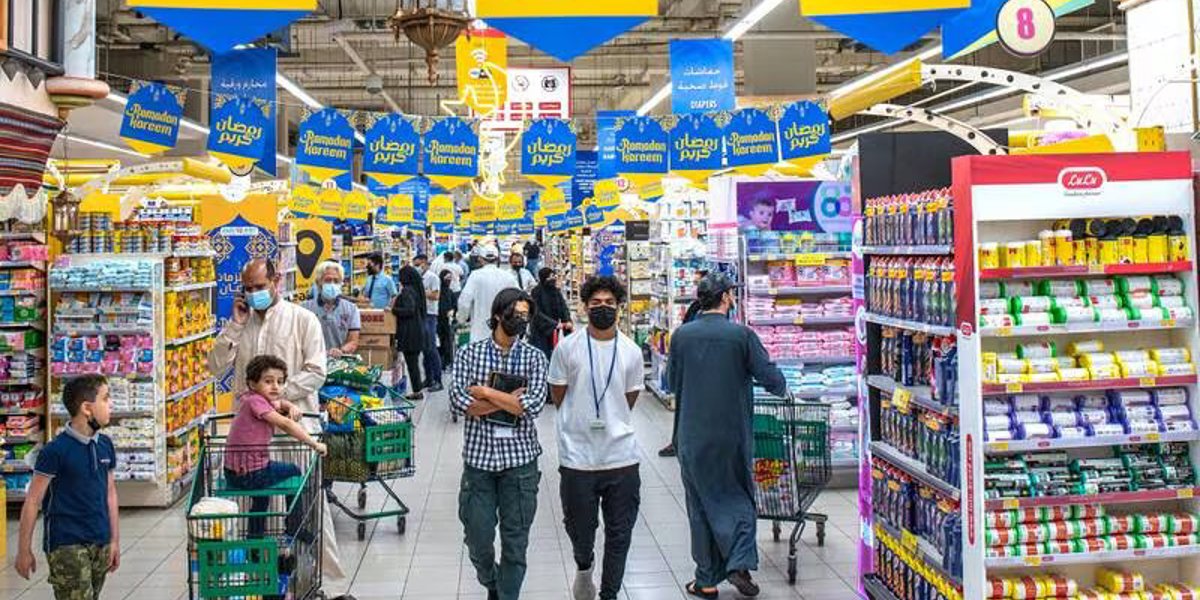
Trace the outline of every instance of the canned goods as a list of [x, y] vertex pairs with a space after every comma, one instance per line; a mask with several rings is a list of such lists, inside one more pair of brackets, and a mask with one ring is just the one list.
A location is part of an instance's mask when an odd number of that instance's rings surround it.
[[1148, 309], [1156, 306], [1158, 298], [1149, 291], [1132, 293], [1126, 296], [1126, 302], [1128, 306], [1140, 309]]
[[997, 243], [983, 243], [979, 245], [979, 258], [980, 268], [985, 269], [994, 269], [1000, 267], [999, 246]]
[[1195, 515], [1188, 513], [1176, 513], [1171, 516], [1171, 526], [1170, 533], [1175, 534], [1192, 534], [1197, 532], [1200, 527], [1200, 522]]
[[1045, 439], [1053, 437], [1053, 430], [1050, 425], [1043, 423], [1023, 423], [1018, 425], [1019, 439]]
[[1158, 409], [1161, 420], [1165, 422], [1191, 420], [1191, 412], [1189, 406], [1185, 405], [1171, 405], [1159, 407]]
[[1090, 553], [1106, 551], [1110, 549], [1110, 543], [1108, 538], [1094, 538], [1084, 538], [1072, 541], [1072, 545], [1075, 553]]
[[1079, 284], [1074, 280], [1046, 280], [1041, 283], [1040, 290], [1043, 295], [1057, 297], [1075, 297], [1079, 292]]
[[1004, 296], [1002, 289], [1002, 283], [994, 281], [985, 281], [979, 283], [979, 294], [981, 299], [998, 299]]
[[1113, 353], [1119, 362], [1146, 362], [1151, 360], [1151, 357], [1148, 351], [1144, 350], [1119, 350]]
[[1056, 371], [1058, 367], [1058, 361], [1054, 358], [1046, 357], [1048, 358], [1031, 358], [1025, 361], [1028, 373], [1048, 373]]
[[1130, 276], [1126, 277], [1120, 277], [1116, 279], [1118, 286], [1120, 292], [1127, 294], [1152, 294], [1155, 288], [1154, 281], [1150, 276]]
[[1158, 276], [1153, 279], [1154, 287], [1154, 292], [1161, 296], [1179, 296], [1183, 294], [1183, 282], [1175, 277], [1165, 276]]
[[1103, 536], [1108, 534], [1107, 525], [1105, 518], [1092, 518], [1088, 519], [1081, 519], [1073, 522], [1078, 524], [1077, 538], [1098, 537]]
[[1123, 299], [1118, 296], [1110, 294], [1095, 294], [1087, 297], [1091, 305], [1095, 308], [1119, 308], [1123, 306]]
[[1090, 303], [1087, 297], [1079, 296], [1057, 296], [1052, 298], [1054, 307], [1057, 308], [1073, 308], [1077, 307], [1084, 308], [1090, 307]]
[[1130, 361], [1119, 364], [1122, 378], [1136, 378], [1157, 376], [1158, 369], [1153, 361]]
[[1095, 322], [1097, 317], [1095, 309], [1089, 307], [1079, 306], [1073, 307], [1055, 307], [1053, 314], [1056, 323], [1062, 324], [1069, 323], [1076, 323]]
[[1155, 404], [1161, 407], [1165, 406], [1181, 404], [1187, 404], [1188, 396], [1186, 388], [1162, 388], [1154, 391], [1153, 394]]
[[1168, 309], [1181, 308], [1186, 307], [1186, 299], [1182, 296], [1157, 296], [1157, 306]]
[[1011, 298], [1011, 306], [1013, 314], [1020, 314], [1046, 312], [1050, 311], [1054, 307], [1054, 302], [1052, 298], [1048, 296], [1020, 296]]
[[1116, 357], [1111, 353], [1091, 352], [1079, 355], [1079, 363], [1084, 366], [1089, 368], [1109, 366], [1116, 364]]
[[1016, 315], [1016, 321], [1019, 326], [1027, 326], [1048, 325], [1052, 323], [1052, 315], [1047, 312], [1035, 312], [1033, 313], [1024, 313]]
[[1034, 267], [1041, 266], [1043, 262], [1041, 245], [1039, 241], [1029, 241], [1024, 243], [1025, 253], [1025, 258], [1024, 260], [1025, 266]]
[[1108, 422], [1109, 414], [1107, 410], [1095, 408], [1081, 408], [1077, 410], [1078, 418], [1078, 423], [1085, 425], [1094, 425], [1103, 424]]
[[1170, 347], [1168, 348], [1158, 348], [1150, 349], [1149, 352], [1151, 359], [1161, 364], [1167, 364], [1188, 363], [1192, 362], [1190, 351], [1184, 347]]
[[1195, 366], [1190, 363], [1181, 363], [1177, 364], [1158, 365], [1157, 376], [1167, 377], [1168, 376], [1182, 376], [1195, 374]]
[[1016, 543], [1017, 539], [1016, 530], [1007, 528], [1001, 529], [995, 529], [989, 528], [985, 530], [984, 540], [986, 545], [991, 546], [1007, 546]]
[[1104, 517], [1106, 513], [1105, 509], [1103, 505], [1071, 505], [1070, 510], [1071, 518], [1076, 520], [1087, 519], [1098, 519]]
[[1010, 597], [1012, 587], [1010, 579], [989, 577], [986, 586], [988, 600], [1002, 600]]
[[1011, 297], [1024, 296], [1032, 296], [1036, 295], [1036, 287], [1034, 282], [1022, 280], [1017, 281], [1001, 282], [1003, 294], [1003, 296]]
[[997, 373], [1022, 374], [1028, 372], [1028, 366], [1026, 361], [1021, 359], [999, 359], [997, 362]]
[[1105, 567], [1101, 567], [1096, 570], [1096, 583], [1111, 593], [1121, 593], [1140, 592], [1145, 589], [1145, 583], [1141, 574], [1136, 572], [1124, 571]]
[[1022, 577], [1012, 581], [1012, 585], [1009, 597], [1013, 600], [1036, 600], [1043, 597], [1042, 592], [1043, 588], [1040, 584], [1039, 580], [1033, 577]]
[[1005, 299], [986, 299], [980, 301], [979, 308], [979, 314], [984, 315], [1006, 314], [1009, 312], [1010, 302]]
[[1034, 342], [1028, 343], [1017, 344], [1016, 348], [1017, 356], [1024, 359], [1037, 358], [1048, 358], [1057, 356], [1056, 346], [1054, 342]]
[[1141, 406], [1148, 406], [1152, 404], [1153, 397], [1149, 391], [1145, 390], [1120, 390], [1112, 392], [1112, 397], [1114, 400], [1114, 404], [1124, 407]]
[[1040, 410], [1041, 404], [1041, 398], [1036, 394], [1018, 394], [1010, 397], [1010, 403], [1014, 411], [1018, 412], [1035, 411]]
[[1109, 538], [1112, 550], [1132, 550], [1136, 549], [1136, 541], [1133, 534], [1113, 534], [1108, 537]]
[[1011, 426], [1011, 421], [1009, 415], [985, 415], [984, 419], [985, 423], [985, 429], [991, 431], [1008, 430]]
[[989, 511], [985, 512], [985, 528], [1010, 528], [1016, 525], [1019, 521], [1018, 517], [1015, 511], [1004, 510], [1006, 511]]
[[1153, 534], [1166, 532], [1170, 530], [1169, 515], [1150, 515], [1140, 514], [1133, 516], [1132, 522], [1134, 527], [1134, 533], [1139, 534]]
[[1120, 308], [1097, 308], [1095, 312], [1096, 321], [1101, 323], [1126, 322], [1130, 320], [1130, 316], [1126, 309]]
[[1005, 314], [988, 314], [980, 316], [980, 326], [983, 328], [994, 328], [1011, 327], [1015, 325], [1015, 321], [1011, 315]]
[[1135, 535], [1135, 545], [1136, 549], [1146, 549], [1170, 547], [1173, 541], [1169, 535], [1157, 533], [1143, 535], [1139, 534]]
[[1116, 281], [1109, 279], [1083, 279], [1078, 282], [1079, 287], [1085, 296], [1114, 296], [1120, 293], [1119, 287]]
[[1103, 352], [1104, 348], [1103, 341], [1094, 339], [1092, 340], [1083, 340], [1070, 343], [1067, 348], [1067, 354], [1073, 356], [1078, 356], [1083, 354]]

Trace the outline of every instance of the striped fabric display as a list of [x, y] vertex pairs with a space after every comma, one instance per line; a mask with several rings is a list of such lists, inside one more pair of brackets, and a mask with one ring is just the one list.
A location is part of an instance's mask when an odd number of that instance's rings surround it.
[[56, 117], [30, 111], [0, 102], [0, 195], [6, 195], [18, 184], [22, 184], [29, 194], [40, 188], [47, 161], [55, 140], [65, 123]]

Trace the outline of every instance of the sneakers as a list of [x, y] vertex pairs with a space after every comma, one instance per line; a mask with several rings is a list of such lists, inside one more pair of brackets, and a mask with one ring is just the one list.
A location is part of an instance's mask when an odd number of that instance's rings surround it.
[[676, 449], [673, 444], [669, 444], [657, 452], [659, 457], [676, 457]]
[[727, 579], [738, 591], [742, 595], [748, 597], [756, 597], [760, 592], [760, 587], [753, 581], [749, 572], [745, 570], [739, 570], [730, 572]]
[[445, 389], [441, 383], [438, 383], [427, 387], [424, 391], [432, 393], [443, 391]]
[[578, 570], [573, 585], [573, 600], [595, 600], [597, 592], [592, 576], [593, 568], [589, 568], [586, 570]]

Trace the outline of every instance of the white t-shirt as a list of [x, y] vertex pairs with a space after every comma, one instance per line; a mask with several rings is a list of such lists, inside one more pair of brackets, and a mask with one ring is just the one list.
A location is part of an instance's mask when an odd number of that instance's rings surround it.
[[[619, 332], [615, 340], [602, 341], [590, 339], [587, 328], [581, 328], [562, 340], [553, 353], [547, 378], [549, 385], [567, 385], [567, 392], [557, 414], [560, 463], [567, 468], [590, 471], [616, 469], [639, 463], [639, 455], [631, 420], [631, 410], [626, 399], [626, 393], [641, 391], [644, 387], [644, 369], [642, 352], [633, 340]], [[600, 396], [598, 419], [595, 396]], [[605, 391], [610, 365], [612, 376]], [[603, 429], [595, 425], [598, 420], [604, 422]], [[589, 359], [589, 340], [592, 351]]]
[[440, 279], [432, 268], [423, 273], [422, 282], [426, 293], [427, 311], [427, 315], [438, 316], [438, 300], [430, 299], [427, 294], [434, 292], [440, 292], [441, 283]]

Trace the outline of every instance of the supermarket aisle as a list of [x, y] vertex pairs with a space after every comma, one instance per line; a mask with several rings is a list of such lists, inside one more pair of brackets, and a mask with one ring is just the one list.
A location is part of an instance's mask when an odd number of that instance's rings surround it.
[[[340, 515], [335, 517], [344, 564], [354, 575], [351, 592], [361, 599], [398, 599], [443, 600], [484, 598], [463, 547], [456, 511], [461, 441], [460, 426], [450, 421], [445, 394], [440, 392], [418, 409], [417, 475], [394, 486], [412, 509], [406, 536], [399, 536], [392, 520], [371, 524], [364, 542], [355, 541], [355, 522]], [[656, 452], [667, 436], [672, 416], [647, 395], [634, 412], [642, 452], [642, 511], [634, 533], [623, 595], [628, 600], [683, 599], [682, 587], [692, 576], [683, 493], [675, 460], [658, 458]], [[771, 541], [769, 524], [759, 523], [761, 568], [756, 576], [763, 589], [762, 598], [845, 600], [858, 598], [854, 591], [857, 527], [854, 491], [825, 492], [816, 507], [831, 516], [825, 548], [817, 548], [813, 533], [806, 533], [800, 556], [800, 580], [794, 588], [785, 582], [786, 546]], [[126, 510], [122, 518], [123, 565], [105, 587], [105, 599], [155, 599], [186, 598], [185, 525], [181, 506], [167, 510]], [[569, 543], [561, 525], [552, 406], [542, 418], [543, 472], [538, 515], [531, 534], [530, 566], [522, 598], [529, 600], [567, 600], [574, 569]], [[41, 555], [37, 580], [32, 585], [15, 575], [11, 554], [0, 577], [0, 597], [16, 600], [52, 599]], [[15, 514], [9, 521], [9, 553], [15, 551], [17, 524]], [[739, 597], [731, 586], [722, 587], [723, 598]], [[372, 502], [378, 502], [382, 493], [371, 492]], [[341, 490], [348, 499], [353, 491], [348, 487]]]

